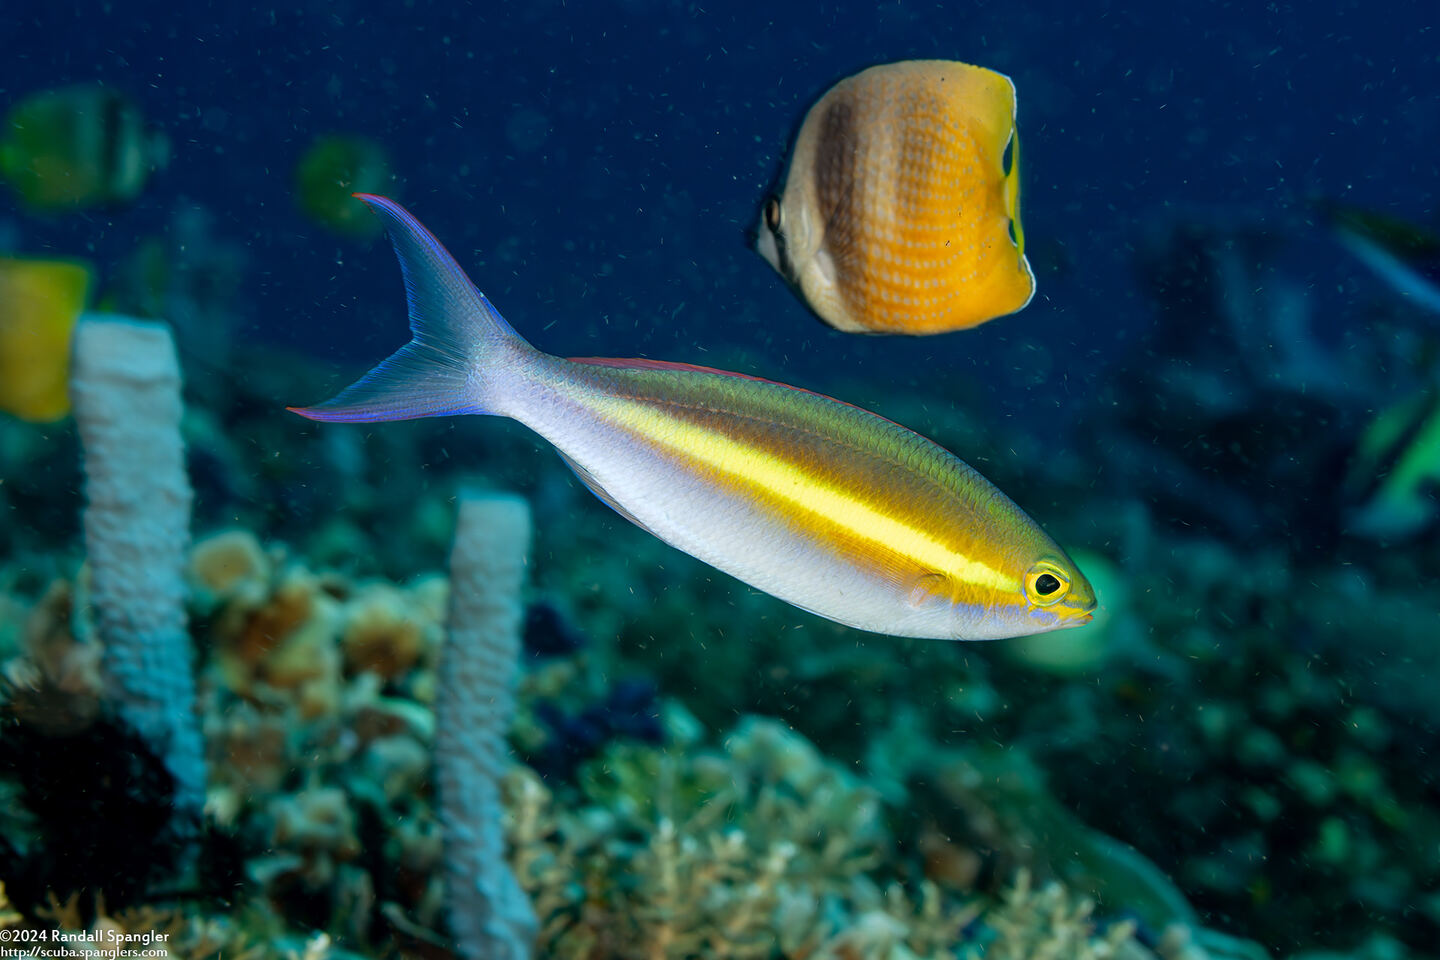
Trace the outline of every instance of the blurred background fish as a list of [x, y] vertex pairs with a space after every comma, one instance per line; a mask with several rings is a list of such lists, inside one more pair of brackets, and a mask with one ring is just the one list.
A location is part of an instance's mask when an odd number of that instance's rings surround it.
[[296, 168], [296, 200], [302, 211], [314, 222], [342, 236], [361, 239], [379, 236], [381, 228], [362, 202], [353, 198], [352, 194], [391, 192], [392, 175], [388, 157], [383, 147], [364, 137], [337, 134], [320, 136], [305, 151]]
[[0, 131], [0, 173], [31, 208], [44, 211], [78, 209], [129, 202], [140, 194], [152, 173], [166, 165], [170, 148], [164, 133], [147, 124], [137, 105], [121, 92], [99, 85], [73, 85], [35, 93], [13, 104]]
[[1436, 232], [1398, 217], [1335, 201], [1321, 201], [1316, 205], [1337, 241], [1397, 294], [1413, 305], [1440, 314], [1440, 236]]
[[1347, 533], [1372, 539], [1390, 541], [1410, 539], [1433, 527], [1440, 510], [1440, 394], [1428, 387], [1382, 411], [1362, 433], [1346, 471], [1343, 491], [1354, 508], [1347, 519]]
[[91, 280], [90, 268], [78, 262], [8, 258], [0, 258], [0, 410], [29, 421], [45, 422], [60, 419], [70, 411], [67, 384], [71, 335], [76, 321], [85, 306]]
[[1034, 295], [1035, 279], [1024, 253], [1024, 237], [1020, 222], [1016, 91], [1008, 76], [960, 62], [916, 60], [873, 67], [836, 84], [809, 110], [797, 137], [782, 191], [766, 199], [757, 235], [757, 249], [826, 323], [844, 331], [922, 335], [967, 328], [1022, 309]]

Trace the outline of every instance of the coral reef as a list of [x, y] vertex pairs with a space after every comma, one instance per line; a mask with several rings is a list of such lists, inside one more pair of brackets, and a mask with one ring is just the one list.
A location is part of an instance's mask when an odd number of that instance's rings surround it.
[[[864, 874], [882, 860], [889, 842], [876, 796], [856, 780], [823, 761], [811, 746], [772, 721], [750, 720], [726, 740], [723, 752], [616, 746], [585, 766], [579, 789], [580, 802], [562, 803], [531, 773], [518, 771], [508, 784], [517, 872], [542, 917], [541, 952], [560, 957], [801, 956], [818, 952], [843, 932], [856, 905], [884, 912], [884, 896]], [[905, 932], [889, 922], [870, 924], [876, 934], [898, 943]]]
[[[517, 756], [543, 759], [573, 740], [565, 770], [543, 777], [528, 765], [512, 766], [502, 782], [507, 859], [537, 914], [536, 953], [556, 957], [1018, 958], [1121, 957], [1136, 960], [1225, 960], [1264, 956], [1256, 947], [1200, 928], [1196, 912], [1159, 868], [1095, 827], [1127, 837], [1163, 864], [1175, 854], [1135, 826], [1165, 820], [1105, 809], [1071, 793], [1089, 744], [1125, 756], [1113, 728], [1082, 719], [1107, 698], [1140, 697], [1137, 677], [1222, 686], [1208, 671], [1238, 669], [1197, 639], [1193, 611], [1160, 612], [1140, 593], [1117, 617], [1191, 620], [1186, 646], [1158, 643], [1105, 659], [1102, 680], [1018, 658], [983, 663], [942, 645], [889, 645], [915, 657], [909, 665], [864, 644], [837, 651], [800, 637], [792, 669], [762, 682], [819, 684], [796, 717], [830, 745], [824, 750], [784, 721], [751, 715], [719, 739], [687, 707], [712, 705], [700, 694], [654, 696], [603, 643], [568, 629], [560, 650], [521, 659], [513, 740]], [[437, 735], [434, 711], [451, 592], [446, 579], [430, 575], [399, 585], [313, 570], [289, 549], [233, 528], [196, 541], [187, 566], [192, 630], [205, 657], [200, 678], [210, 768], [202, 895], [213, 882], [246, 895], [220, 912], [169, 908], [201, 944], [227, 937], [236, 953], [303, 954], [312, 930], [324, 930], [332, 956], [434, 952], [450, 943], [443, 918], [446, 849], [430, 766]], [[95, 673], [81, 670], [94, 645], [75, 639], [73, 585], [57, 583], [16, 606], [29, 622], [8, 672], [26, 682], [9, 689], [0, 744], [48, 743], [36, 696], [52, 703], [51, 714], [98, 701]], [[1355, 743], [1307, 768], [1300, 758], [1280, 763], [1288, 783], [1358, 806], [1330, 813], [1348, 832], [1316, 822], [1326, 855], [1375, 859], [1375, 836], [1350, 809], [1424, 830], [1414, 797], [1356, 759], [1398, 743], [1393, 717], [1360, 711], [1336, 724]], [[1222, 771], [1215, 756], [1260, 757], [1255, 718], [1241, 722], [1223, 703], [1184, 715], [1208, 741], [1186, 766], [1152, 763], [1153, 796], [1210, 790], [1196, 766]], [[100, 877], [92, 861], [72, 876], [4, 871], [25, 923], [45, 922], [46, 888], [66, 897]], [[112, 757], [144, 755], [143, 745], [118, 740], [110, 719], [94, 713], [81, 732]], [[1266, 709], [1327, 699], [1303, 673], [1285, 672], [1286, 690], [1265, 694]], [[889, 711], [826, 707], [823, 692], [865, 683]], [[1195, 589], [1243, 591], [1233, 580], [1200, 578], [1202, 553], [1192, 550], [1167, 561], [1187, 569]], [[942, 696], [914, 696], [897, 710], [898, 689], [919, 670]], [[1207, 903], [1198, 847], [1176, 871]], [[0, 824], [5, 835], [56, 836], [62, 827]], [[44, 815], [22, 800], [70, 789], [41, 784], [20, 795], [23, 816]], [[592, 711], [588, 741], [555, 717], [574, 721]], [[936, 735], [941, 723], [966, 732], [963, 747]], [[1159, 742], [1136, 739], [1145, 756], [1174, 756]], [[1318, 595], [1304, 595], [1312, 616], [1332, 617]], [[1316, 715], [1301, 711], [1289, 729], [1315, 728]], [[1325, 794], [1328, 768], [1347, 773]], [[356, 624], [368, 625], [365, 643], [353, 641]], [[1176, 674], [1166, 649], [1192, 672]], [[1258, 564], [1257, 584], [1276, 569]]]
[[1030, 873], [1023, 870], [1018, 873], [1014, 885], [1003, 893], [999, 904], [986, 915], [993, 938], [983, 949], [971, 948], [970, 957], [984, 957], [988, 960], [1046, 960], [1050, 958], [1073, 960], [1107, 960], [1132, 952], [1122, 950], [1133, 934], [1133, 924], [1117, 923], [1097, 938], [1091, 916], [1095, 907], [1092, 902], [1073, 898], [1061, 885], [1052, 883], [1039, 890], [1032, 888]]
[[[1440, 864], [1425, 852], [1440, 833], [1430, 785], [1400, 771], [1440, 747], [1435, 727], [1397, 682], [1378, 700], [1361, 695], [1397, 655], [1414, 675], [1432, 632], [1400, 593], [1384, 594], [1344, 574], [1305, 570], [1277, 552], [1240, 558], [1212, 541], [1194, 540], [1147, 553], [1136, 563], [1153, 577], [1186, 581], [1186, 603], [1143, 594], [1138, 616], [1185, 669], [1152, 658], [1106, 674], [1062, 710], [1046, 710], [1007, 733], [1049, 769], [1059, 797], [1093, 826], [1123, 836], [1168, 869], [1201, 910], [1224, 911], [1264, 943], [1283, 944], [1332, 939], [1357, 925], [1398, 934], [1416, 943], [1432, 940], [1440, 920], [1422, 906], [1440, 876]], [[1111, 769], [1125, 769], [1131, 788], [1123, 795], [1091, 793], [1079, 786]], [[1108, 718], [1067, 743], [1048, 736], [1045, 725], [1083, 723], [1086, 716]], [[1362, 654], [1353, 644], [1360, 616], [1385, 643]]]
[[52, 735], [75, 733], [87, 728], [100, 713], [103, 688], [100, 666], [102, 646], [77, 640], [72, 618], [76, 616], [76, 589], [68, 580], [54, 580], [41, 598], [22, 616], [16, 611], [15, 620], [24, 624], [16, 656], [3, 663], [3, 682], [8, 689], [9, 707], [16, 717], [31, 728]]
[[[1153, 520], [1167, 502], [1092, 489], [1092, 478], [1023, 435], [1007, 439], [1020, 453], [985, 469], [1021, 499], [1085, 504], [1054, 523], [1059, 537], [1100, 584], [1105, 606], [1094, 627], [1025, 643], [959, 646], [855, 635], [737, 586], [583, 501], [585, 492], [508, 433], [464, 466], [508, 478], [563, 524], [538, 524], [529, 574], [540, 601], [529, 608], [510, 741], [516, 759], [503, 791], [508, 860], [537, 911], [536, 954], [561, 956], [972, 957], [1116, 956], [1139, 960], [1230, 960], [1268, 955], [1252, 942], [1201, 927], [1212, 922], [1292, 957], [1404, 958], [1434, 942], [1437, 823], [1425, 759], [1437, 749], [1431, 544], [1381, 552], [1353, 544], [1327, 555], [1258, 534], [1241, 547]], [[163, 907], [192, 922], [234, 930], [237, 954], [299, 955], [321, 929], [333, 954], [442, 956], [454, 949], [444, 916], [446, 849], [431, 766], [451, 586], [439, 569], [461, 471], [390, 491], [378, 465], [450, 459], [453, 440], [427, 424], [354, 435], [315, 460], [296, 453], [297, 440], [243, 405], [204, 413], [219, 431], [254, 423], [253, 442], [287, 452], [245, 470], [248, 493], [197, 480], [226, 523], [192, 548], [185, 576], [209, 771], [200, 876]], [[23, 923], [43, 923], [47, 892], [134, 908], [145, 899], [136, 853], [72, 828], [126, 810], [143, 822], [165, 804], [164, 789], [99, 790], [91, 781], [57, 781], [36, 758], [79, 749], [105, 783], [162, 784], [163, 765], [104, 709], [103, 645], [88, 618], [89, 573], [72, 550], [35, 554], [22, 531], [7, 532], [16, 555], [0, 573], [0, 645], [6, 678], [0, 751], [0, 871]], [[947, 414], [927, 430], [959, 450], [1000, 446], [985, 424]], [[0, 494], [38, 509], [47, 501], [8, 474]], [[55, 857], [62, 836], [87, 837], [85, 855]], [[50, 792], [67, 792], [89, 805], [43, 804]], [[920, 407], [886, 411], [923, 428]], [[273, 539], [282, 526], [299, 539], [293, 548]], [[1043, 485], [1024, 468], [1045, 459]], [[41, 857], [68, 869], [35, 870]]]
[[96, 895], [87, 915], [77, 894], [62, 901], [52, 895], [47, 904], [36, 911], [35, 917], [51, 939], [63, 936], [71, 951], [159, 951], [153, 954], [178, 960], [204, 960], [221, 956], [251, 960], [272, 957], [288, 960], [348, 960], [352, 956], [332, 948], [329, 936], [318, 932], [307, 938], [278, 932], [276, 918], [253, 906], [229, 916], [212, 916], [180, 910], [145, 907], [108, 911], [104, 896]]

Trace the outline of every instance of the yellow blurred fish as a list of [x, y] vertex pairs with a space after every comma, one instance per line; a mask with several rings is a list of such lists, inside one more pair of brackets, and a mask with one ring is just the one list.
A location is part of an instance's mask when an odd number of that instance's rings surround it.
[[1008, 77], [984, 68], [954, 61], [908, 61], [872, 67], [835, 85], [809, 110], [797, 137], [782, 192], [766, 200], [757, 235], [757, 249], [824, 321], [843, 331], [924, 335], [967, 328], [1024, 308], [1035, 293], [1035, 279], [1025, 255], [1020, 220], [1015, 88]]
[[67, 385], [71, 335], [77, 318], [84, 309], [90, 282], [89, 268], [74, 262], [0, 258], [0, 410], [30, 421], [40, 422], [58, 420], [70, 411]]
[[169, 143], [162, 133], [148, 126], [135, 103], [115, 90], [96, 85], [75, 85], [33, 94], [12, 105], [0, 130], [0, 174], [16, 189], [30, 207], [42, 210], [71, 209], [126, 202], [138, 196], [152, 172], [166, 163]]

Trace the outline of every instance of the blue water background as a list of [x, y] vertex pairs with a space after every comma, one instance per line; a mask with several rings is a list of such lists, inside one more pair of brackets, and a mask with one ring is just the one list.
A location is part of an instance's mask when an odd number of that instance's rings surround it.
[[[1307, 195], [1341, 196], [1412, 219], [1433, 218], [1440, 138], [1440, 36], [1431, 4], [1091, 3], [747, 3], [299, 4], [23, 3], [8, 24], [0, 101], [63, 82], [97, 80], [127, 90], [172, 138], [172, 162], [131, 209], [21, 222], [23, 248], [115, 260], [144, 232], [162, 231], [178, 202], [195, 201], [217, 213], [217, 232], [246, 244], [252, 259], [241, 307], [241, 339], [302, 349], [351, 373], [404, 341], [400, 278], [384, 245], [343, 241], [304, 219], [292, 198], [293, 166], [311, 138], [330, 131], [370, 135], [391, 150], [399, 180], [392, 192], [440, 237], [515, 326], [544, 348], [566, 355], [636, 355], [737, 366], [769, 377], [822, 386], [838, 370], [874, 386], [850, 400], [883, 407], [887, 393], [973, 383], [1006, 415], [1071, 408], [1118, 363], [1144, 362], [1126, 349], [1156, 321], [1136, 282], [1133, 254], [1149, 223], [1190, 215], [1259, 219], [1293, 235], [1291, 271], [1310, 289], [1322, 326], [1335, 330], [1375, 286], [1304, 220]], [[920, 57], [962, 58], [1007, 72], [1019, 86], [1025, 223], [1042, 281], [1037, 300], [1022, 314], [962, 335], [912, 340], [837, 335], [812, 319], [744, 240], [803, 110], [834, 81], [873, 63]], [[518, 151], [506, 127], [543, 131], [538, 148]], [[0, 215], [20, 217], [6, 195]]]

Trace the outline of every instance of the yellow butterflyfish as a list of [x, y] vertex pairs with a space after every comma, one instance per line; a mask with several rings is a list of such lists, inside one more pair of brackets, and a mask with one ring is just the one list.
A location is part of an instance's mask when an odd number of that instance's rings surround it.
[[781, 191], [767, 198], [757, 233], [757, 248], [822, 321], [847, 332], [927, 335], [968, 328], [1024, 308], [1035, 294], [1035, 278], [1026, 257], [1019, 211], [1019, 170], [1015, 88], [1008, 76], [970, 64], [939, 60], [902, 62], [873, 67], [837, 83], [809, 110], [797, 137]]
[[41, 422], [57, 420], [69, 413], [68, 378], [71, 336], [77, 319], [85, 307], [91, 276], [88, 267], [76, 262], [13, 258], [0, 258], [0, 409], [26, 420]]

